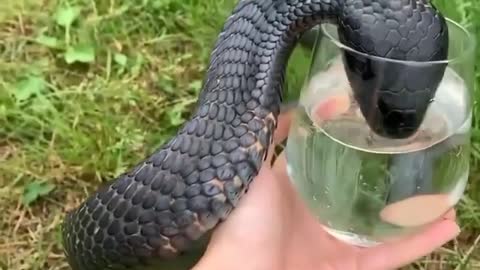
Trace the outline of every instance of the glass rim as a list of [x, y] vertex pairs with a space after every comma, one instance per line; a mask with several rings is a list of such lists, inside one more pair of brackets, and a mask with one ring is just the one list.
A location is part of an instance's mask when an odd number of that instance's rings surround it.
[[476, 44], [475, 38], [472, 33], [459, 23], [447, 17], [445, 19], [447, 23], [460, 30], [465, 38], [467, 44], [465, 50], [463, 50], [452, 58], [448, 57], [444, 60], [426, 61], [402, 60], [395, 59], [384, 57], [372, 55], [367, 53], [361, 52], [353, 48], [346, 45], [339, 40], [334, 37], [326, 28], [328, 24], [321, 24], [320, 29], [323, 35], [331, 42], [340, 49], [351, 52], [355, 54], [374, 59], [381, 60], [385, 62], [391, 62], [407, 64], [423, 65], [440, 64], [450, 64], [459, 61], [473, 52], [475, 48]]

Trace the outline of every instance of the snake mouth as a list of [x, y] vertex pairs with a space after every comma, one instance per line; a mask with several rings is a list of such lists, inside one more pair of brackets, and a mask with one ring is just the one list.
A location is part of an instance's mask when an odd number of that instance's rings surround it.
[[[408, 138], [414, 135], [417, 131], [419, 127], [421, 122], [417, 117], [418, 114], [414, 111], [392, 111], [380, 120], [378, 122], [383, 123], [380, 125], [371, 125], [375, 133], [381, 136], [396, 139], [401, 139]], [[378, 121], [369, 121], [375, 123]]]

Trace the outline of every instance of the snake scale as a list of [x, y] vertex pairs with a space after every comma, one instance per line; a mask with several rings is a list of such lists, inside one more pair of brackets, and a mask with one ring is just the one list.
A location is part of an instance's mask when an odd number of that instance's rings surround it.
[[[66, 257], [73, 270], [140, 269], [151, 261], [181, 260], [198, 242], [228, 216], [248, 189], [249, 185], [257, 174], [269, 150], [281, 105], [286, 66], [290, 55], [303, 33], [322, 23], [337, 24], [340, 42], [359, 52], [385, 58], [423, 62], [446, 60], [448, 49], [448, 33], [446, 21], [433, 5], [425, 0], [240, 0], [226, 21], [214, 46], [196, 109], [189, 120], [182, 126], [174, 137], [129, 171], [122, 174], [92, 195], [75, 210], [67, 214], [63, 227], [63, 238]], [[413, 65], [405, 66], [345, 50], [343, 54], [344, 65], [355, 97], [369, 126], [380, 135], [393, 138], [406, 138], [416, 131], [443, 75], [446, 65]], [[410, 75], [406, 80], [401, 74]]]

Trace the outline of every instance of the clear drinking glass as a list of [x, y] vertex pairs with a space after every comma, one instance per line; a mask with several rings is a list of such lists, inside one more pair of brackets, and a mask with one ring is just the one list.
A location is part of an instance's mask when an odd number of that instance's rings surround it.
[[[449, 56], [447, 61], [424, 63], [393, 61], [376, 57], [374, 61], [392, 62], [403, 67], [418, 66], [447, 65], [446, 71], [430, 104], [420, 129], [408, 139], [389, 139], [376, 135], [368, 126], [355, 100], [344, 67], [343, 54], [346, 49], [350, 55], [360, 54], [366, 59], [375, 57], [359, 53], [339, 42], [336, 25], [326, 24], [321, 26], [319, 38], [312, 50], [312, 64], [300, 94], [300, 100], [295, 112], [286, 147], [287, 168], [291, 181], [311, 211], [330, 234], [353, 245], [370, 246], [389, 241], [409, 234], [438, 219], [455, 206], [464, 192], [469, 174], [470, 136], [472, 117], [472, 102], [474, 75], [474, 39], [469, 32], [453, 21], [447, 20], [449, 31]], [[394, 74], [408, 81], [408, 74]], [[386, 77], [393, 74], [382, 74]]]

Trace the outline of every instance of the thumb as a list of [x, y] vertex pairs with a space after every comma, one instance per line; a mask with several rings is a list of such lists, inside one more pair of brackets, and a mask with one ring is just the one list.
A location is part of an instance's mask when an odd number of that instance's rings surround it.
[[390, 243], [386, 243], [373, 248], [362, 250], [359, 261], [359, 269], [395, 269], [406, 265], [431, 253], [436, 249], [440, 247], [456, 237], [459, 234], [460, 230], [457, 224], [454, 221], [446, 219], [435, 223], [428, 227], [420, 233], [411, 236], [399, 241]]

